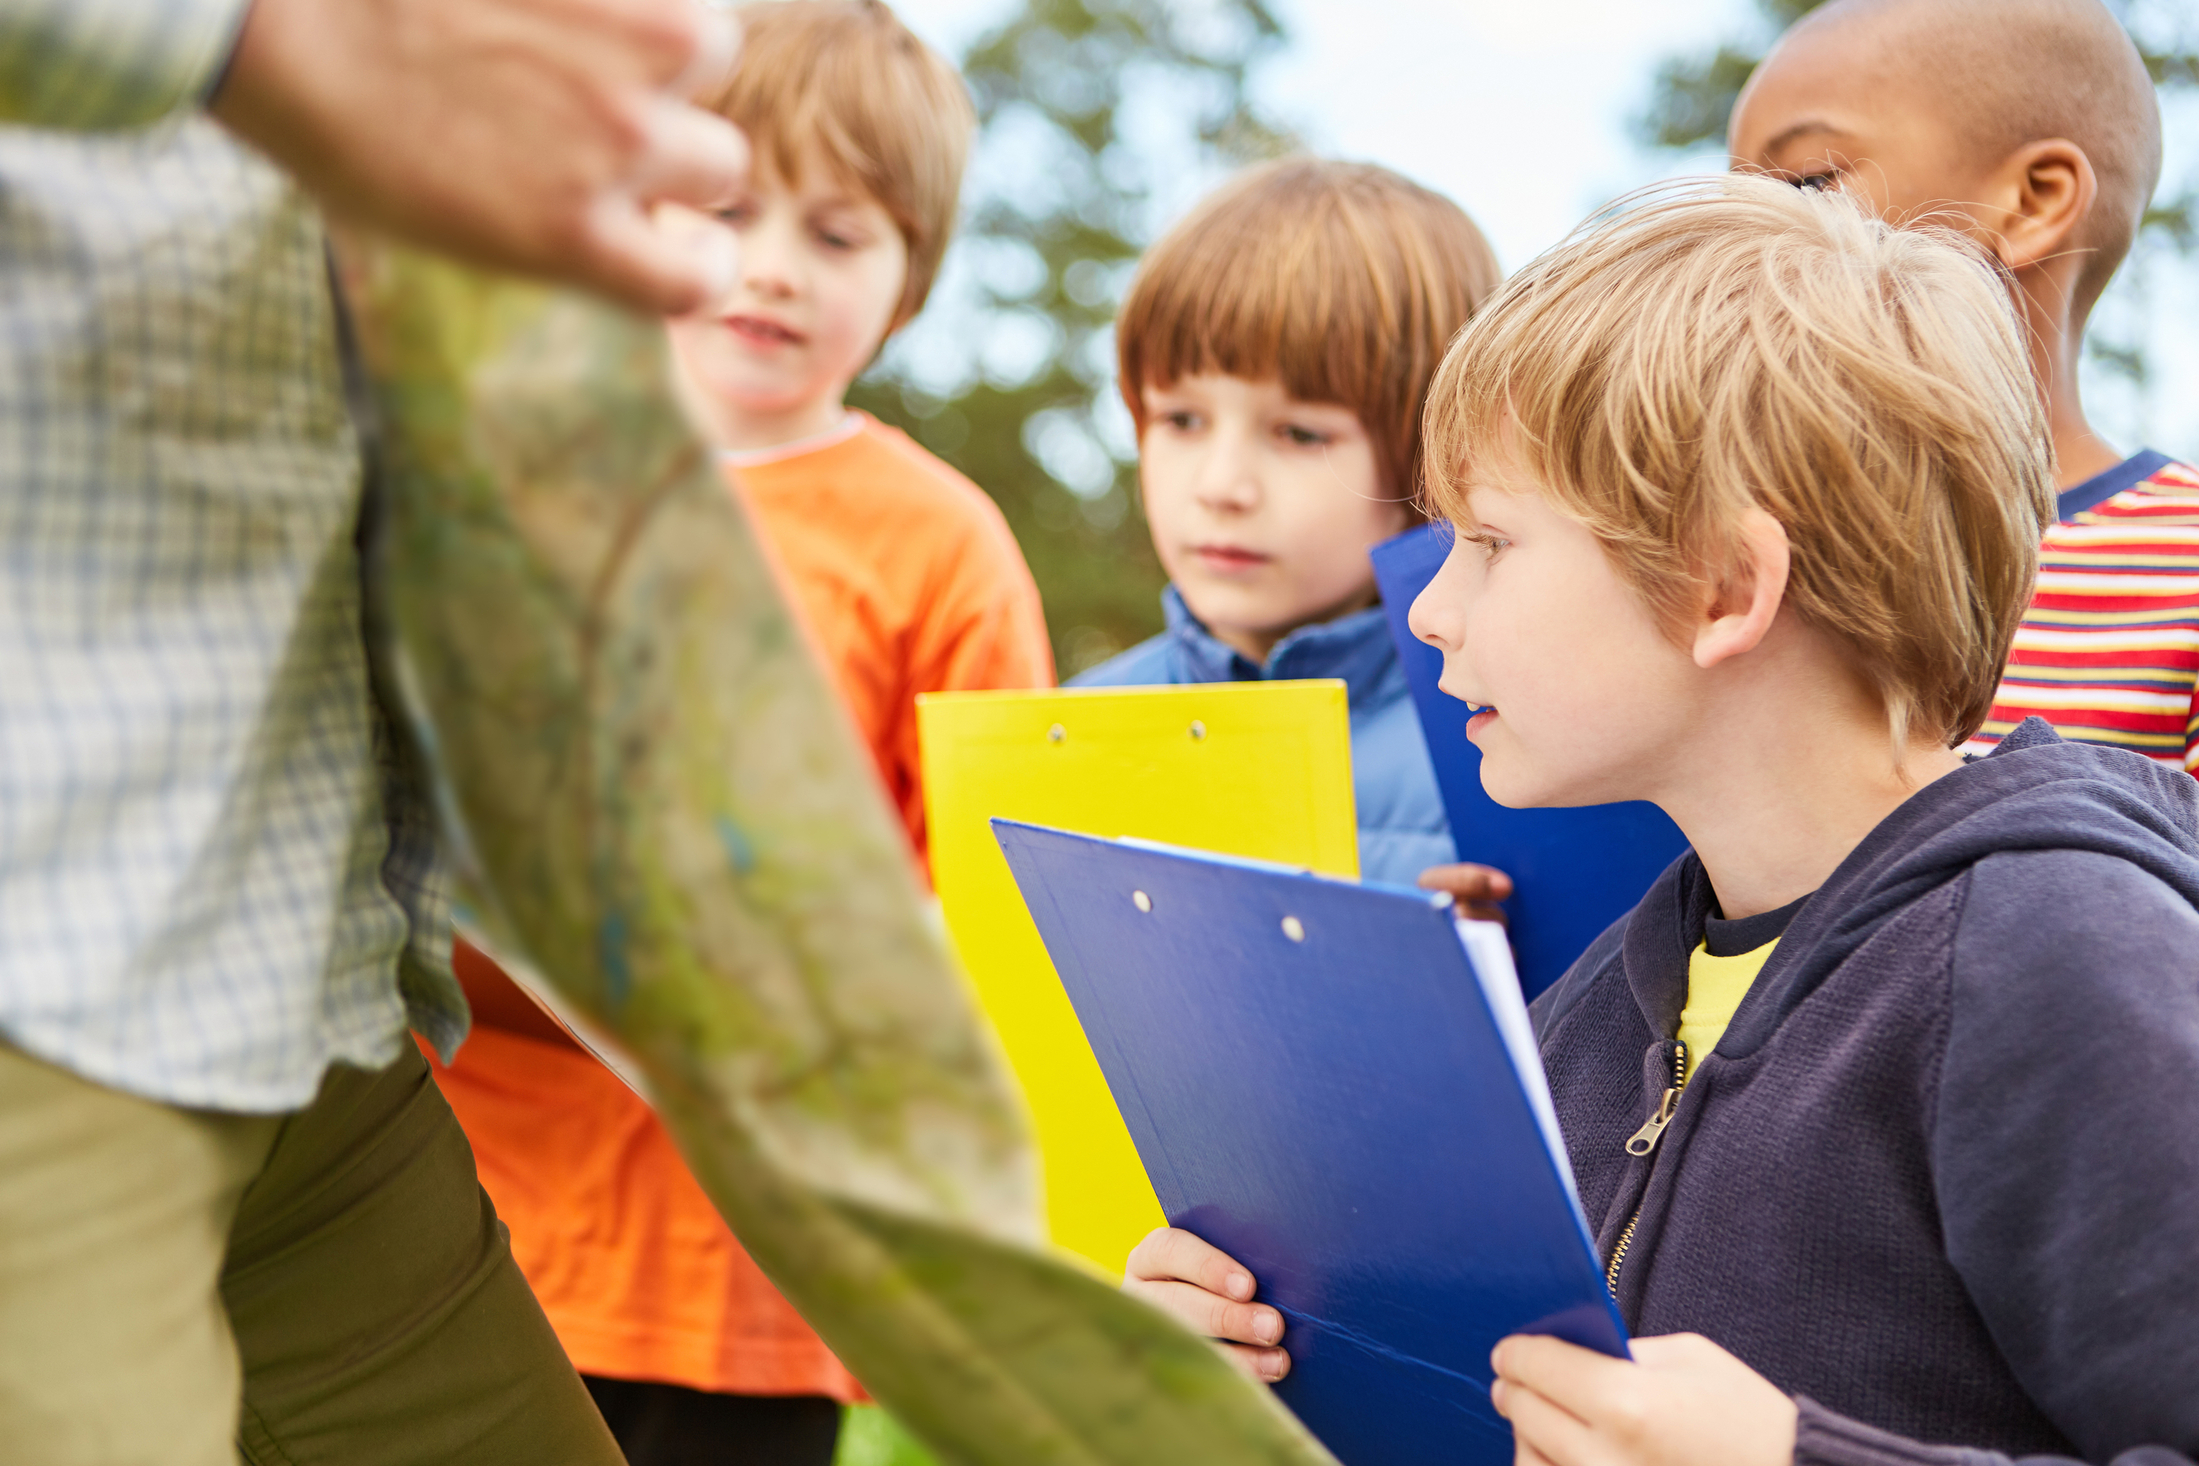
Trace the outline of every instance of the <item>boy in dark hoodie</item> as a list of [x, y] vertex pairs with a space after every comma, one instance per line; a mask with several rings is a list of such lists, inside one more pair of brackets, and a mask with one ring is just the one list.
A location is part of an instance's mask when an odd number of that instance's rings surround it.
[[[1985, 716], [2032, 587], [2039, 530], [2055, 511], [2047, 421], [2030, 379], [2023, 331], [1993, 266], [1953, 235], [1888, 227], [1845, 198], [1739, 178], [1649, 198], [1584, 230], [1515, 277], [1460, 336], [1430, 392], [1426, 463], [1431, 502], [1459, 526], [1458, 548], [1412, 611], [1415, 630], [1445, 653], [1444, 687], [1478, 707], [1469, 724], [1490, 793], [1511, 806], [1652, 799], [1685, 829], [1694, 848], [1534, 1008], [1542, 1052], [1584, 1207], [1636, 1345], [1632, 1363], [1529, 1336], [1499, 1345], [1494, 1403], [1513, 1421], [1527, 1465], [1982, 1466], [2014, 1457], [2166, 1466], [2199, 1456], [2199, 789], [2185, 774], [2122, 750], [2064, 742], [2034, 719], [1970, 763], [1957, 752]], [[1189, 1233], [1158, 1231], [1132, 1256], [1129, 1286], [1222, 1340], [1264, 1378], [1282, 1374], [1281, 1322], [1241, 1267]]]

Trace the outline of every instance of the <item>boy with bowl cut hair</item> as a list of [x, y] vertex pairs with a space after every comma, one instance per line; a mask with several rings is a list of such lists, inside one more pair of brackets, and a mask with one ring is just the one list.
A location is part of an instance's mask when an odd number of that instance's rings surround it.
[[[1693, 846], [1532, 1010], [1587, 1222], [1635, 1344], [1629, 1362], [1525, 1335], [1497, 1346], [1492, 1401], [1513, 1423], [1526, 1466], [1990, 1466], [2011, 1459], [2187, 1466], [2199, 1449], [2199, 1128], [2199, 790], [2186, 775], [2120, 750], [2064, 742], [2034, 719], [1975, 761], [1957, 752], [1990, 707], [2001, 655], [2027, 605], [2038, 528], [2053, 506], [2046, 414], [2026, 368], [2026, 340], [1995, 268], [1955, 235], [1884, 225], [1843, 197], [1740, 177], [1653, 193], [1528, 265], [1461, 334], [1429, 394], [1427, 493], [1461, 531], [1453, 555], [1413, 608], [1414, 630], [1445, 653], [1444, 687], [1477, 708], [1469, 723], [1491, 794], [1513, 806], [1650, 798], [1676, 819]], [[1188, 1233], [1158, 1231], [1133, 1255], [1129, 1285], [1225, 1341], [1269, 1378], [1286, 1371], [1281, 1322], [1235, 1263]]]
[[1339, 677], [1348, 684], [1362, 876], [1407, 885], [1423, 877], [1471, 903], [1502, 898], [1510, 886], [1484, 867], [1458, 865], [1423, 738], [1377, 596], [1368, 549], [1414, 523], [1423, 394], [1447, 343], [1500, 278], [1492, 251], [1458, 205], [1380, 166], [1295, 157], [1247, 170], [1203, 201], [1144, 256], [1116, 324], [1120, 389], [1138, 430], [1144, 508], [1170, 585], [1163, 597], [1169, 630], [1074, 679], [1083, 686]]
[[1343, 404], [1367, 427], [1385, 481], [1409, 498], [1417, 483], [1424, 392], [1452, 335], [1502, 280], [1493, 250], [1459, 205], [1378, 165], [1296, 157], [1250, 170], [1212, 195], [1145, 255], [1117, 322], [1118, 388], [1142, 436], [1151, 415], [1145, 391], [1209, 372], [1252, 380], [1276, 378], [1294, 400]]
[[2125, 457], [2092, 431], [2079, 396], [2077, 368], [2089, 315], [2130, 247], [2160, 174], [2162, 147], [2155, 87], [2133, 42], [2101, 0], [1833, 0], [1799, 21], [1757, 70], [1737, 104], [1729, 135], [1736, 165], [1798, 182], [1856, 192], [1892, 223], [1922, 219], [1962, 229], [2005, 264], [2031, 337], [2030, 362], [2052, 422], [2062, 502], [2044, 537], [2039, 591], [2014, 644], [1996, 703], [1972, 745], [1982, 752], [2032, 714], [2074, 739], [2128, 748], [2187, 771], [2199, 771], [2199, 471], [2151, 450]]
[[[862, 0], [789, 0], [740, 10], [745, 44], [731, 77], [706, 104], [746, 126], [757, 150], [752, 182], [721, 211], [741, 240], [740, 273], [725, 297], [667, 327], [685, 400], [719, 444], [732, 489], [746, 500], [922, 858], [925, 844], [914, 700], [923, 691], [1050, 685], [1051, 654], [1036, 587], [999, 510], [981, 490], [897, 431], [845, 406], [846, 391], [888, 335], [921, 309], [951, 232], [974, 114], [958, 76], [881, 5]], [[840, 1402], [860, 1398], [860, 1388], [736, 1244], [647, 1106], [591, 1058], [565, 1043], [477, 952], [458, 955], [483, 1026], [441, 1082], [475, 1146], [481, 1177], [511, 1228], [513, 1250], [633, 1466], [823, 1466], [833, 1458]]]

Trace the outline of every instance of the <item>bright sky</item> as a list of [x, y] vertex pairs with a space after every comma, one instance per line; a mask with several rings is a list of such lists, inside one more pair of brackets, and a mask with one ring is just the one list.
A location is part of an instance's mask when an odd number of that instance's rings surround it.
[[[1384, 0], [1277, 0], [1292, 45], [1261, 72], [1258, 91], [1266, 107], [1322, 153], [1382, 162], [1454, 197], [1483, 225], [1506, 268], [1515, 268], [1555, 241], [1593, 207], [1626, 189], [1675, 172], [1716, 171], [1724, 162], [1716, 153], [1683, 160], [1643, 151], [1629, 139], [1626, 122], [1643, 105], [1657, 60], [1675, 51], [1698, 52], [1725, 38], [1751, 34], [1758, 21], [1749, 0]], [[2085, 393], [2096, 426], [2126, 450], [2145, 442], [2185, 457], [2199, 455], [2199, 264], [2164, 259], [2147, 268], [2143, 294], [2120, 278], [2099, 316], [2113, 330], [2140, 323], [2153, 357], [2155, 381], [2143, 398], [2093, 369]], [[896, 10], [926, 39], [952, 56], [1013, 10], [1013, 0], [896, 0]], [[2186, 99], [2170, 112], [2163, 195], [2199, 180], [2199, 99]]]

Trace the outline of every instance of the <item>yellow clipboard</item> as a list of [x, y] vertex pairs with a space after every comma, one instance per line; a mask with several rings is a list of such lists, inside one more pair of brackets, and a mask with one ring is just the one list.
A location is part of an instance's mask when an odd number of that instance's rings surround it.
[[1294, 865], [1345, 878], [1358, 874], [1347, 693], [1339, 680], [1028, 692], [932, 693], [917, 698], [932, 875], [955, 946], [1027, 1096], [1044, 1168], [1048, 1219], [1054, 1241], [1119, 1277], [1132, 1246], [1165, 1220], [1103, 1077], [989, 826], [1002, 816], [1107, 837], [1136, 837]]

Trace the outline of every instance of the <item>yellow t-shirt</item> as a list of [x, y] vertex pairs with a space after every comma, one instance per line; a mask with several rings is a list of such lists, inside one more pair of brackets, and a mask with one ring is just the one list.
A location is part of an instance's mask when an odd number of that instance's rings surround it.
[[1690, 955], [1688, 993], [1676, 1036], [1686, 1048], [1690, 1067], [1711, 1052], [1724, 1033], [1743, 998], [1779, 942], [1776, 938], [1740, 955], [1723, 957], [1712, 955], [1701, 941]]

